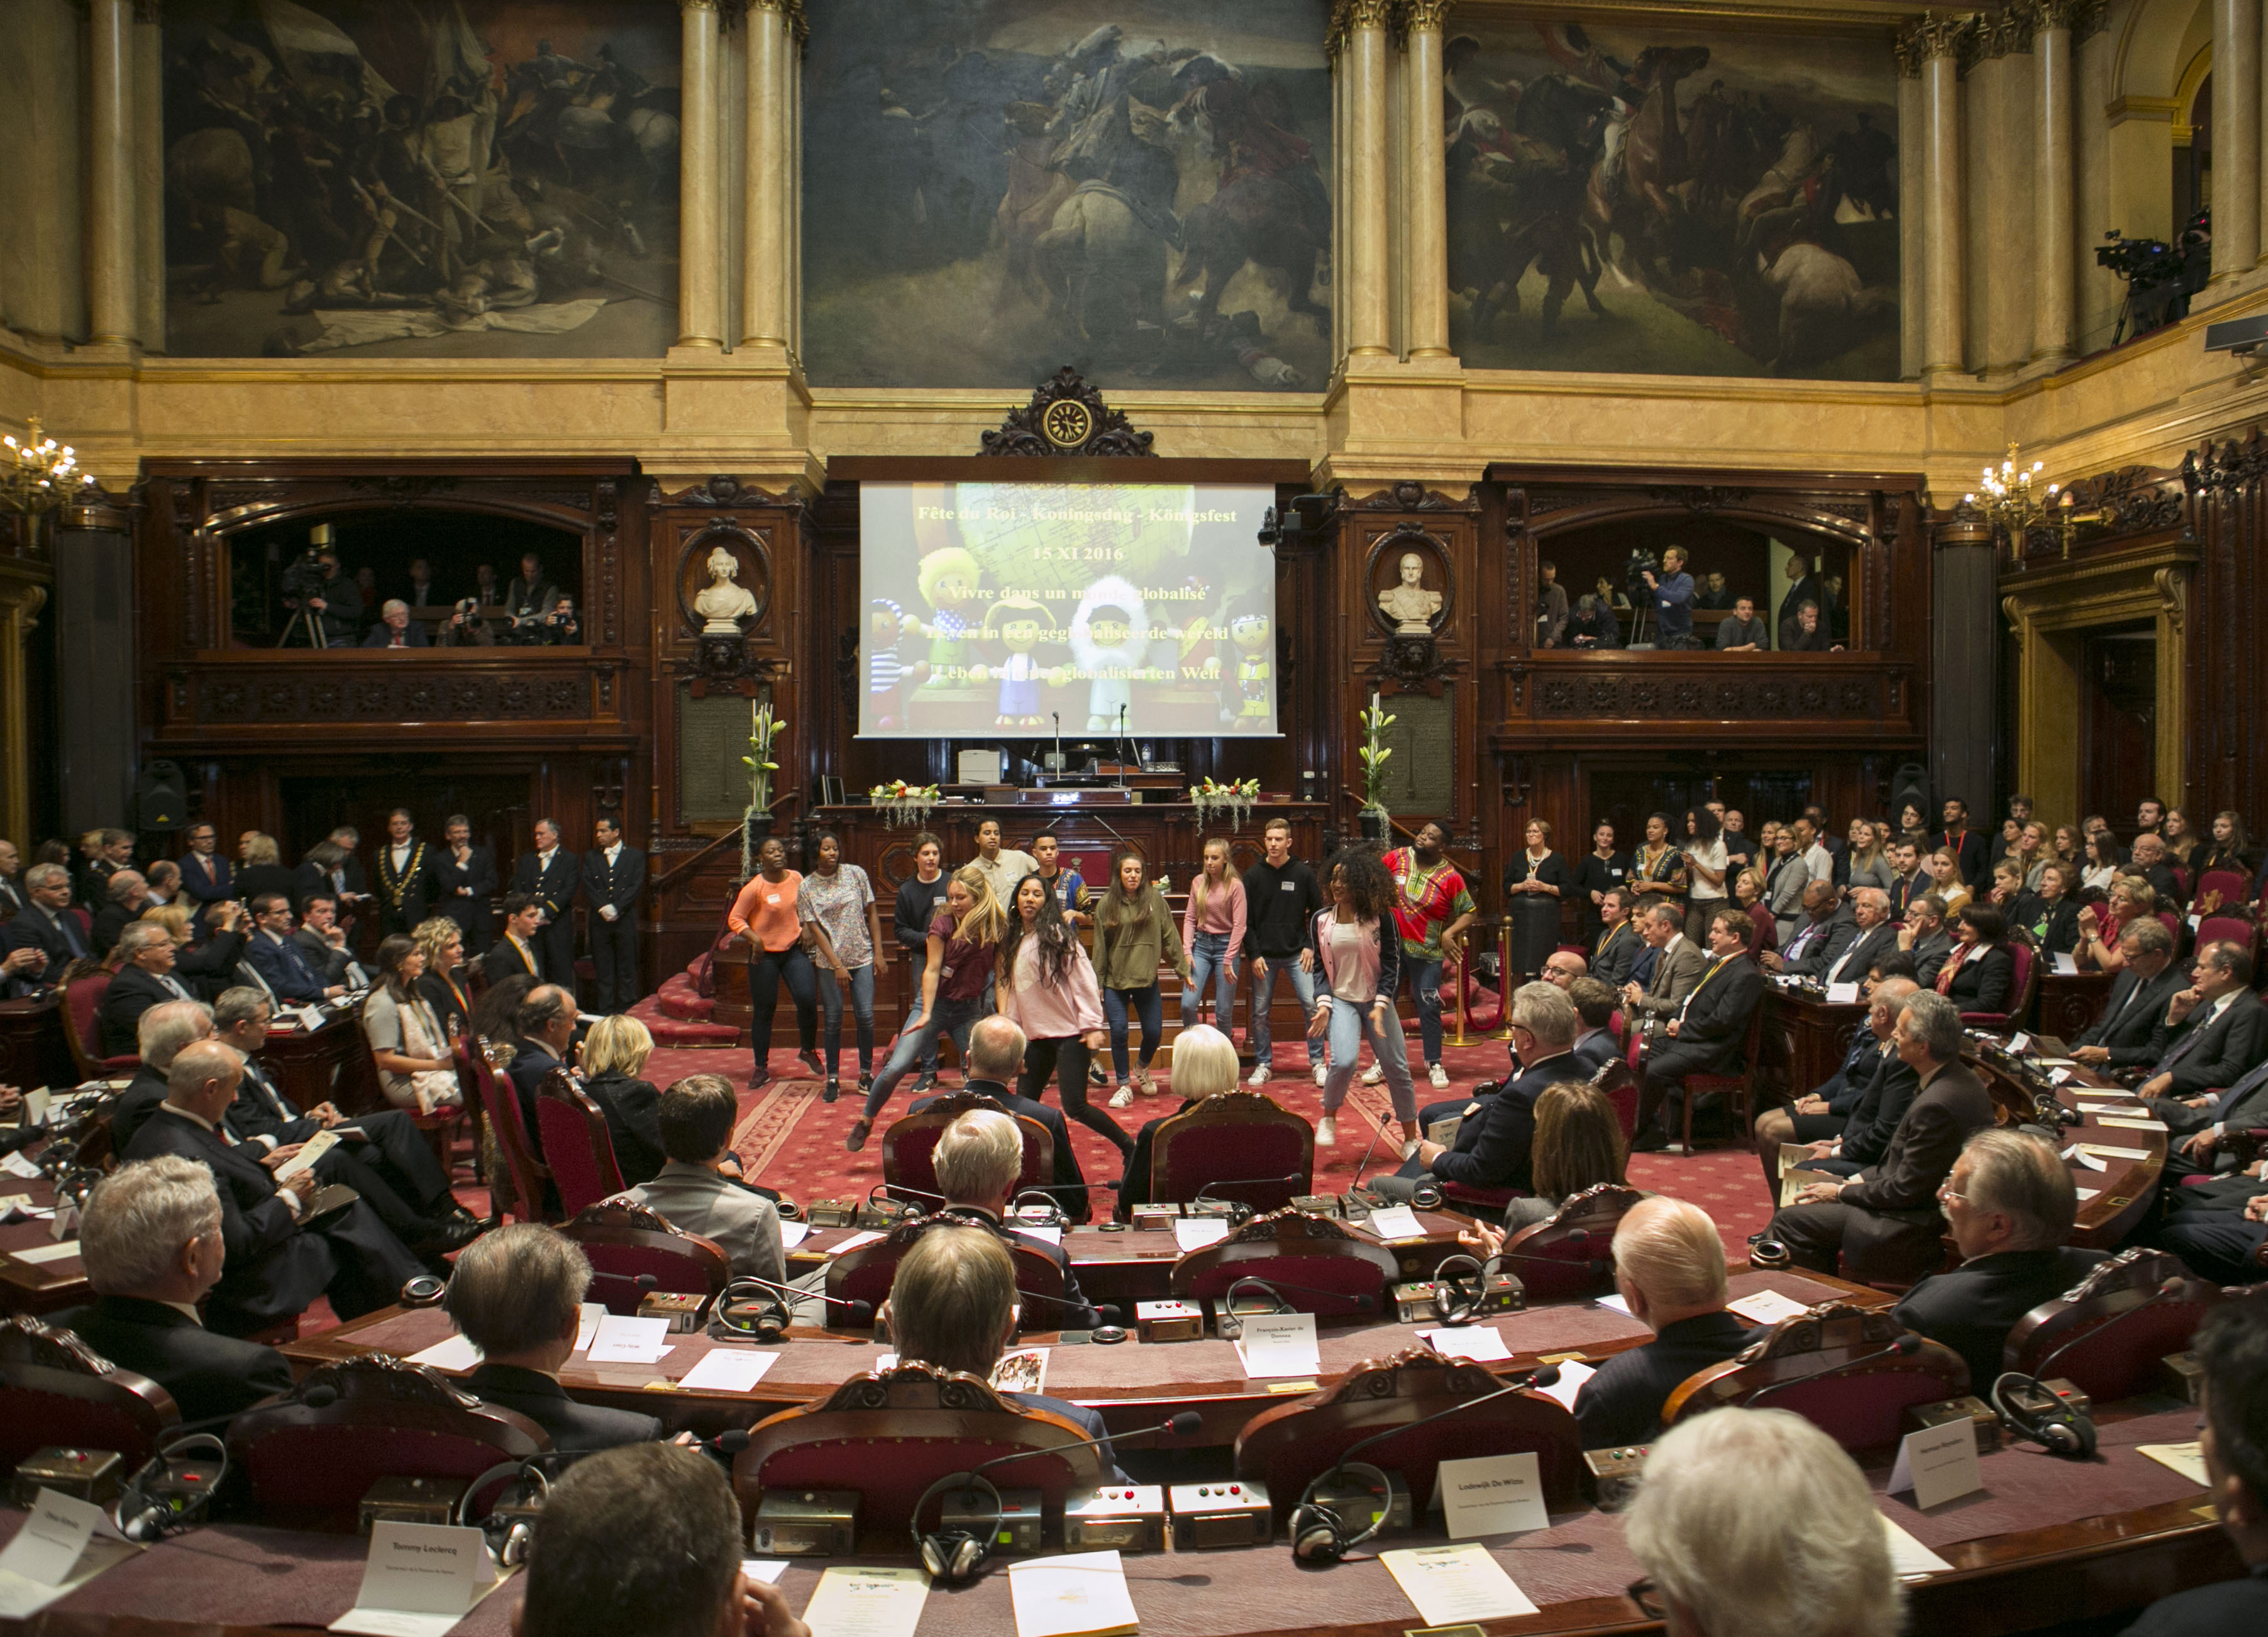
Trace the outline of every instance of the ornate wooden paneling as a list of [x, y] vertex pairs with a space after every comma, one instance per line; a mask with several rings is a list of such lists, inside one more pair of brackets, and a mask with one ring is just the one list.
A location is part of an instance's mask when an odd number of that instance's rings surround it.
[[460, 655], [436, 650], [433, 660], [380, 652], [312, 655], [301, 649], [173, 667], [166, 671], [166, 712], [156, 737], [162, 742], [239, 726], [356, 722], [398, 725], [543, 720], [613, 725], [621, 719], [615, 669], [533, 650]]
[[1904, 680], [1873, 664], [1857, 661], [1831, 668], [1806, 655], [1795, 666], [1771, 655], [1725, 655], [1691, 659], [1677, 654], [1538, 654], [1523, 680], [1531, 701], [1527, 714], [1538, 726], [1539, 743], [1558, 742], [1548, 723], [1580, 722], [1580, 742], [1660, 736], [1665, 720], [1706, 720], [1721, 724], [1764, 724], [1774, 735], [1815, 736], [1902, 722], [1905, 705]]

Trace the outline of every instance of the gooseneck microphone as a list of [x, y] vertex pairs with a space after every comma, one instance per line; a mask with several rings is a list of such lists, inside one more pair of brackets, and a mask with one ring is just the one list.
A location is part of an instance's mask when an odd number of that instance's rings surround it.
[[[2086, 1459], [2095, 1455], [2098, 1434], [2091, 1417], [2049, 1390], [2044, 1383], [2056, 1361], [2081, 1342], [2094, 1339], [2135, 1315], [2183, 1294], [2186, 1280], [2176, 1275], [2163, 1281], [2149, 1297], [2102, 1323], [2076, 1332], [2054, 1348], [2031, 1373], [2007, 1371], [1995, 1379], [1987, 1394], [1989, 1403], [2004, 1426], [2017, 1436], [2043, 1447], [2050, 1454], [2070, 1459]], [[2014, 1402], [2013, 1388], [2029, 1384], [2049, 1401], [2043, 1408], [2033, 1409]]]
[[1807, 1373], [1761, 1386], [1750, 1391], [1741, 1401], [1742, 1407], [1754, 1407], [1759, 1400], [1786, 1388], [1842, 1373], [1894, 1356], [1910, 1356], [1918, 1352], [1922, 1345], [1922, 1338], [1907, 1331], [1877, 1352], [1819, 1368]]

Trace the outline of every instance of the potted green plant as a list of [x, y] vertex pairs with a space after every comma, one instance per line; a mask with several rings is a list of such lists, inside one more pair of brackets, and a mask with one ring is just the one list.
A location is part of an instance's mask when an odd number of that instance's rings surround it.
[[755, 855], [763, 837], [770, 833], [772, 779], [779, 766], [774, 757], [777, 738], [786, 724], [776, 717], [769, 699], [752, 704], [751, 753], [741, 759], [751, 773], [751, 799], [743, 816], [741, 878], [744, 881], [755, 873]]
[[1383, 743], [1383, 732], [1397, 719], [1383, 712], [1374, 694], [1372, 704], [1362, 712], [1361, 719], [1365, 731], [1365, 742], [1359, 753], [1365, 768], [1364, 802], [1359, 815], [1360, 832], [1366, 840], [1382, 843], [1388, 838], [1391, 819], [1384, 800], [1385, 787], [1384, 765], [1393, 750]]

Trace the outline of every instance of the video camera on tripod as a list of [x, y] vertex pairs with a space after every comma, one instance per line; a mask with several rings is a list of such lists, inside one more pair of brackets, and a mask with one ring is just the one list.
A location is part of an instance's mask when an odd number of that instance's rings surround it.
[[303, 630], [309, 646], [321, 648], [330, 645], [321, 611], [309, 607], [310, 599], [325, 597], [328, 580], [323, 560], [328, 552], [335, 562], [335, 553], [332, 550], [333, 525], [323, 523], [313, 526], [306, 549], [284, 569], [281, 578], [281, 594], [294, 610], [276, 646], [291, 645], [294, 630]]

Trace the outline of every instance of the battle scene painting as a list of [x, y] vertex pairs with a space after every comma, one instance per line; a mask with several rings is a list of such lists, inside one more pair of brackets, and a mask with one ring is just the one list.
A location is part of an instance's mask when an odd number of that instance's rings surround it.
[[175, 0], [164, 11], [166, 349], [173, 356], [404, 358], [659, 357], [676, 337], [681, 33], [676, 8], [608, 0]]
[[1469, 367], [1894, 380], [1900, 368], [1896, 64], [1887, 39], [1719, 31], [1702, 33], [1626, 21], [1509, 20], [1453, 35], [1444, 51], [1451, 341]]
[[808, 380], [818, 386], [1022, 387], [1068, 363], [1100, 384], [1216, 390], [1320, 390], [1330, 369], [1331, 106], [1322, 0], [976, 0], [918, 7], [894, 0], [829, 0], [810, 7], [811, 45], [805, 70], [803, 351]]

